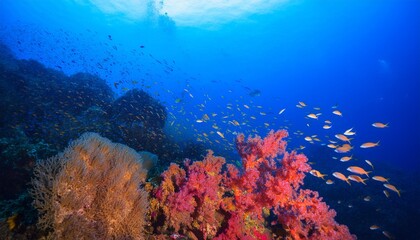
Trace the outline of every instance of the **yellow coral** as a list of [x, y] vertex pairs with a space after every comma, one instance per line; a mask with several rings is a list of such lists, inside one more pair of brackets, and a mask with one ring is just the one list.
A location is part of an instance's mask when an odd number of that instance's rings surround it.
[[7, 218], [7, 222], [9, 230], [12, 231], [16, 228], [16, 220], [18, 216], [18, 214], [14, 214], [13, 216]]

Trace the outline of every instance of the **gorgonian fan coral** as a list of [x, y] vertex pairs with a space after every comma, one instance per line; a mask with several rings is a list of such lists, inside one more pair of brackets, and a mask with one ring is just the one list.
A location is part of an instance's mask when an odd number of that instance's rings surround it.
[[72, 142], [68, 148], [62, 153], [45, 161], [38, 162], [34, 170], [33, 188], [31, 192], [34, 199], [34, 206], [39, 210], [39, 218], [38, 225], [41, 229], [48, 230], [50, 239], [145, 239], [144, 228], [147, 222], [146, 216], [148, 209], [147, 192], [140, 187], [144, 183], [147, 171], [143, 167], [141, 157], [136, 151], [121, 144], [114, 143], [94, 133], [85, 133], [78, 139]]

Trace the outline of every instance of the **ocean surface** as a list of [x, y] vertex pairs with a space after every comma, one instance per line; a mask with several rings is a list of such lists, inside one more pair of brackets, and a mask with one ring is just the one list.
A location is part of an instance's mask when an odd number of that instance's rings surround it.
[[[150, 113], [150, 118], [138, 126], [121, 126], [123, 133], [114, 139], [128, 145], [138, 151], [146, 150], [160, 156], [162, 168], [187, 157], [196, 161], [207, 148], [240, 167], [240, 160], [234, 145], [237, 134], [266, 136], [270, 130], [286, 129], [289, 133], [287, 148], [307, 155], [312, 168], [326, 175], [323, 179], [307, 173], [304, 187], [319, 191], [325, 202], [337, 211], [337, 222], [347, 225], [351, 233], [362, 239], [420, 239], [420, 231], [418, 227], [420, 195], [419, 179], [420, 167], [420, 0], [331, 1], [283, 0], [263, 1], [193, 1], [52, 0], [34, 1], [27, 0], [0, 0], [0, 64], [12, 72], [24, 60], [29, 82], [19, 83], [8, 75], [1, 75], [1, 110], [0, 133], [2, 157], [1, 219], [10, 219], [18, 205], [8, 204], [25, 192], [31, 176], [31, 163], [10, 164], [20, 140], [8, 141], [17, 136], [15, 130], [26, 136], [26, 141], [35, 144], [43, 141], [54, 149], [38, 155], [34, 159], [49, 157], [62, 150], [85, 131], [98, 131], [116, 137], [116, 131], [104, 122], [92, 120], [84, 110], [88, 101], [108, 103], [106, 97], [120, 99], [140, 90], [152, 107], [140, 111]], [[352, 181], [350, 185], [334, 176], [334, 171], [349, 175], [349, 166], [359, 166], [370, 172], [364, 184]], [[132, 140], [140, 137], [129, 130], [147, 127], [143, 141]], [[389, 178], [388, 183], [374, 180], [373, 175]], [[96, 125], [72, 125], [71, 119]], [[116, 125], [124, 117], [119, 116], [108, 121]], [[131, 108], [125, 108], [124, 115], [136, 114]], [[32, 221], [20, 220], [20, 225], [32, 225]], [[91, 74], [86, 77], [71, 77], [79, 73]], [[336, 150], [345, 144], [350, 144], [342, 152]], [[86, 86], [88, 90], [79, 91], [75, 86]], [[388, 188], [383, 184], [395, 185], [396, 191]], [[70, 121], [59, 120], [66, 115]], [[128, 96], [127, 102], [137, 98]], [[371, 230], [373, 224], [380, 228]]]

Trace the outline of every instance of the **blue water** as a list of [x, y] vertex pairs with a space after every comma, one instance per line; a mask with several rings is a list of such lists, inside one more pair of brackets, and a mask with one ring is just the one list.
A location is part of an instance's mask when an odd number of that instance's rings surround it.
[[[237, 132], [265, 135], [270, 129], [288, 128], [289, 134], [289, 149], [300, 148], [315, 163], [314, 168], [331, 175], [335, 171], [343, 171], [351, 164], [369, 167], [363, 160], [369, 159], [377, 170], [376, 175], [391, 176], [398, 188], [403, 190], [401, 199], [393, 198], [390, 207], [398, 209], [399, 204], [412, 207], [419, 194], [417, 177], [406, 179], [406, 175], [415, 176], [419, 172], [420, 156], [420, 2], [412, 0], [402, 1], [287, 1], [260, 11], [256, 10], [243, 14], [221, 9], [223, 13], [200, 23], [206, 16], [193, 16], [187, 24], [177, 17], [160, 13], [150, 5], [141, 18], [132, 17], [123, 12], [113, 13], [105, 11], [90, 1], [59, 1], [1, 0], [0, 5], [0, 40], [8, 46], [18, 58], [36, 60], [47, 66], [70, 75], [79, 72], [93, 73], [106, 80], [118, 96], [133, 88], [141, 88], [163, 103], [168, 111], [166, 129], [175, 140], [188, 139], [203, 142], [218, 154], [235, 158], [233, 140]], [[350, 128], [356, 132], [352, 145], [353, 162], [342, 163], [332, 158], [345, 156], [325, 147], [329, 140], [340, 141], [333, 136]], [[418, 230], [395, 227], [392, 232], [406, 236], [419, 236]], [[362, 142], [379, 142], [379, 146], [371, 149], [360, 149]], [[381, 184], [372, 183], [367, 186], [370, 190], [382, 194]], [[375, 122], [389, 123], [389, 128], [377, 129], [370, 125]], [[304, 137], [315, 135], [321, 141], [305, 142]], [[324, 120], [332, 121], [332, 129], [323, 130]], [[322, 113], [317, 120], [306, 118], [309, 113]], [[203, 123], [195, 122], [206, 114], [211, 118]], [[342, 118], [331, 113], [336, 108], [342, 112]], [[301, 109], [296, 106], [300, 100], [308, 106]], [[338, 215], [352, 214], [345, 207]], [[415, 213], [401, 216], [419, 217], [418, 207]], [[348, 187], [337, 180], [336, 188]], [[222, 139], [215, 131], [225, 134]], [[386, 238], [379, 233], [378, 239]], [[245, 4], [238, 4], [237, 9]]]

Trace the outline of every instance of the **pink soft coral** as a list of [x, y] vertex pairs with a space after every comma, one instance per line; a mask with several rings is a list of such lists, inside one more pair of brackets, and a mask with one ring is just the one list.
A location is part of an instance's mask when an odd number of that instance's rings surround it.
[[181, 231], [190, 237], [207, 239], [215, 236], [217, 231], [221, 224], [221, 215], [218, 211], [221, 203], [224, 190], [221, 184], [222, 176], [221, 171], [222, 167], [225, 162], [224, 158], [214, 156], [211, 150], [203, 161], [198, 161], [191, 164], [189, 160], [185, 162], [186, 172], [176, 164], [172, 164], [168, 170], [163, 173], [163, 181], [156, 195], [166, 219], [165, 224], [165, 228], [172, 229], [176, 232]]
[[[282, 139], [288, 136], [286, 131], [271, 131], [265, 139], [258, 137], [245, 139], [244, 135], [238, 135], [236, 145], [243, 162], [243, 169], [239, 169], [228, 163], [226, 171], [222, 172], [222, 167], [225, 162], [223, 158], [215, 157], [211, 151], [204, 160], [192, 163], [186, 162], [187, 173], [176, 165], [172, 165], [163, 175], [164, 180], [158, 191], [157, 197], [165, 216], [165, 228], [183, 233], [192, 238], [204, 239], [208, 238], [223, 239], [267, 239], [275, 235], [270, 226], [281, 226], [286, 232], [282, 234], [297, 239], [355, 239], [346, 226], [334, 222], [335, 212], [329, 209], [315, 191], [301, 189], [305, 175], [311, 168], [307, 163], [306, 155], [286, 152], [286, 142]], [[276, 158], [282, 156], [281, 161]]]

